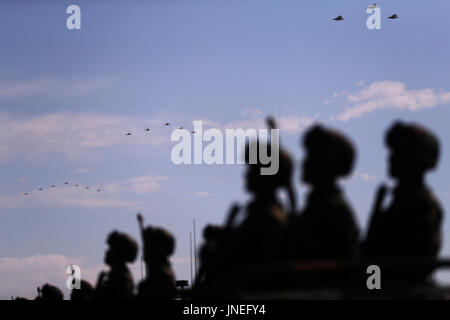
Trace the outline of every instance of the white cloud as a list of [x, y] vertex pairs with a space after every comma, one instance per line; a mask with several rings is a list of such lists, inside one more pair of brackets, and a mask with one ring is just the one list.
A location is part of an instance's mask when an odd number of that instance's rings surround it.
[[148, 175], [146, 176], [137, 177], [121, 181], [117, 181], [109, 183], [104, 186], [104, 190], [109, 193], [114, 194], [126, 192], [131, 193], [138, 194], [142, 195], [154, 192], [161, 188], [161, 184], [160, 182], [168, 180], [168, 177], [164, 176], [154, 176]]
[[371, 181], [376, 181], [377, 179], [378, 178], [374, 175], [369, 174], [365, 173], [361, 173], [360, 176], [361, 179], [366, 181], [373, 182]]
[[46, 94], [50, 93], [51, 94], [61, 96], [74, 96], [83, 95], [111, 85], [119, 79], [114, 75], [112, 76], [103, 76], [84, 79], [69, 79], [69, 80], [52, 77], [43, 77], [35, 79], [13, 83], [0, 83], [0, 99], [9, 99], [45, 93]]
[[[281, 115], [275, 117], [276, 122], [279, 127], [280, 131], [290, 134], [297, 134], [302, 132], [317, 121], [319, 117], [318, 115], [312, 116], [288, 115]], [[249, 128], [258, 129], [267, 129], [266, 119], [263, 117], [260, 117], [251, 119], [235, 121], [217, 126], [223, 130], [228, 129], [251, 129]]]
[[74, 205], [74, 206], [91, 207], [124, 207], [135, 206], [138, 204], [135, 202], [126, 201], [115, 199], [106, 199], [97, 197], [81, 198], [77, 198], [66, 198], [61, 200], [60, 203], [67, 206]]
[[13, 84], [9, 83], [0, 83], [0, 98], [15, 98], [40, 92], [48, 90], [50, 88], [52, 81], [48, 78], [34, 79], [36, 80], [18, 82]]
[[345, 182], [348, 182], [352, 180], [361, 180], [367, 182], [374, 182], [378, 179], [376, 175], [367, 173], [360, 172], [356, 170], [355, 169], [351, 175], [344, 179]]
[[198, 192], [194, 195], [201, 197], [212, 196], [213, 194], [213, 193], [201, 191], [202, 192]]
[[[74, 185], [68, 185], [43, 188], [43, 190], [25, 190], [19, 194], [0, 194], [0, 208], [30, 207], [35, 206], [58, 207], [73, 206], [97, 208], [108, 207], [135, 207], [140, 204], [135, 201], [123, 200], [116, 197], [120, 194], [121, 196], [138, 195], [144, 195], [158, 191], [162, 187], [161, 183], [170, 179], [165, 176], [157, 176], [147, 175], [121, 180], [117, 180], [100, 185], [90, 186], [88, 190], [84, 184], [77, 187]], [[23, 194], [27, 191], [28, 195]]]
[[[26, 119], [12, 116], [4, 113], [0, 113], [0, 161], [4, 161], [14, 157], [24, 157], [35, 162], [39, 158], [55, 154], [61, 154], [69, 158], [80, 157], [90, 150], [127, 145], [140, 145], [155, 146], [169, 141], [169, 132], [164, 131], [161, 127], [162, 121], [108, 114], [59, 112]], [[159, 126], [162, 130], [154, 130], [148, 133], [143, 130], [149, 126]], [[133, 136], [125, 136], [129, 132], [133, 132]]]
[[83, 168], [79, 168], [75, 170], [76, 173], [81, 174], [85, 174], [89, 173], [93, 171], [93, 169]]
[[[19, 117], [0, 112], [0, 163], [17, 159], [32, 161], [34, 163], [47, 160], [57, 155], [73, 160], [97, 155], [99, 151], [109, 148], [117, 148], [141, 146], [158, 146], [171, 143], [170, 138], [173, 128], [164, 126], [164, 121], [159, 118], [145, 118], [125, 116], [116, 114], [59, 112], [27, 118]], [[275, 117], [282, 133], [297, 134], [318, 120], [319, 116], [304, 116], [296, 114], [283, 114]], [[267, 128], [264, 116], [256, 116], [241, 120], [224, 123], [207, 119], [203, 119], [204, 128], [212, 127], [224, 130], [228, 128], [257, 129]], [[79, 168], [76, 173], [87, 173], [91, 169]], [[153, 129], [147, 133], [144, 129], [148, 127]], [[132, 136], [126, 136], [129, 131]]]
[[19, 194], [0, 194], [0, 208], [33, 207], [37, 206], [54, 207], [65, 207], [69, 206], [90, 207], [96, 208], [103, 207], [124, 207], [137, 206], [138, 202], [121, 200], [106, 194], [102, 193], [96, 191], [96, 188], [91, 188], [88, 190], [83, 187], [73, 187], [62, 187], [48, 188], [41, 191], [35, 190], [31, 191], [27, 196], [23, 193]]
[[170, 258], [171, 263], [176, 265], [183, 264], [189, 264], [191, 260], [190, 257], [172, 257], [174, 258]]
[[333, 97], [329, 99], [324, 101], [324, 104], [329, 104], [334, 102], [339, 98], [348, 94], [349, 94], [349, 91], [347, 90], [344, 90], [340, 91], [334, 91], [333, 93]]
[[377, 110], [392, 108], [402, 110], [417, 111], [428, 108], [432, 108], [444, 104], [450, 103], [450, 92], [438, 92], [434, 89], [429, 88], [418, 90], [408, 90], [403, 82], [385, 81], [379, 82], [375, 82], [353, 94], [347, 95], [347, 100], [352, 106], [344, 110], [341, 114], [337, 115], [337, 119], [341, 121], [347, 121], [353, 118], [360, 117]]

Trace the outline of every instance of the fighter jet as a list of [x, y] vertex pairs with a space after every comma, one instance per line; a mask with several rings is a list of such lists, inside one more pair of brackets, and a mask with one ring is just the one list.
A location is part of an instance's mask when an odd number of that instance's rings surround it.
[[367, 8], [370, 9], [374, 9], [379, 7], [375, 4], [372, 4], [372, 5]]
[[340, 15], [339, 16], [333, 19], [333, 20], [337, 21], [341, 21], [345, 19]]
[[97, 192], [100, 192], [101, 190], [102, 189], [97, 189]]
[[87, 186], [86, 189], [89, 189], [89, 186]]
[[63, 184], [67, 185], [70, 183], [66, 182]]
[[40, 188], [37, 190], [41, 191], [44, 189]]
[[167, 122], [163, 125], [169, 126], [170, 124], [171, 123]]
[[51, 185], [52, 188], [55, 188], [55, 185]]
[[74, 186], [76, 187], [80, 186], [78, 185], [78, 184]]
[[24, 195], [28, 195], [30, 193], [25, 192], [27, 193], [24, 193]]
[[388, 19], [397, 19], [400, 18], [396, 15], [398, 14], [394, 14], [390, 16], [389, 15]]
[[148, 131], [146, 132], [150, 131], [150, 128], [146, 128], [145, 131]]
[[129, 132], [125, 134], [128, 136], [129, 136], [133, 135]]

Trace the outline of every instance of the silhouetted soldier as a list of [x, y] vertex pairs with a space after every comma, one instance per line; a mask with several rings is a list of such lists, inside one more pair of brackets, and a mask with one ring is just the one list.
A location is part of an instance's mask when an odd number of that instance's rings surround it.
[[42, 288], [38, 288], [38, 295], [35, 300], [48, 301], [60, 301], [64, 299], [64, 296], [61, 290], [55, 286], [49, 284], [45, 284]]
[[94, 289], [92, 285], [87, 281], [85, 280], [81, 280], [80, 283], [80, 289], [73, 288], [71, 292], [71, 296], [70, 297], [71, 300], [84, 301], [92, 300], [93, 299]]
[[99, 276], [95, 292], [95, 299], [132, 299], [134, 286], [133, 278], [126, 264], [131, 263], [136, 259], [138, 248], [138, 246], [134, 239], [126, 234], [114, 231], [107, 237], [107, 243], [109, 247], [106, 253], [104, 262], [110, 267], [110, 271], [108, 273], [102, 272]]
[[138, 299], [149, 299], [160, 300], [173, 299], [175, 291], [175, 277], [169, 258], [173, 254], [175, 247], [175, 238], [167, 231], [161, 228], [153, 227], [148, 227], [143, 231], [144, 246], [145, 250], [144, 255], [144, 259], [148, 269], [147, 279], [140, 283], [138, 289]]
[[[279, 150], [278, 171], [272, 175], [261, 175], [261, 168], [268, 167], [272, 164], [263, 164], [257, 156], [256, 163], [250, 163], [250, 154], [251, 146], [247, 145], [245, 153], [246, 171], [245, 179], [247, 188], [252, 198], [244, 209], [237, 205], [233, 205], [226, 219], [224, 226], [209, 226], [205, 228], [203, 234], [205, 242], [200, 252], [201, 264], [194, 288], [194, 298], [207, 299], [229, 297], [228, 294], [233, 290], [227, 280], [227, 275], [239, 270], [240, 267], [279, 261], [287, 257], [287, 252], [284, 240], [285, 232], [287, 228], [288, 218], [282, 204], [277, 197], [277, 192], [281, 189], [285, 189], [290, 197], [290, 207], [294, 207], [295, 203], [291, 187], [292, 160], [285, 150]], [[261, 145], [267, 150], [269, 158], [271, 147], [270, 142]], [[236, 223], [237, 218], [241, 213], [245, 214], [240, 224]], [[260, 143], [256, 140], [256, 147], [253, 151], [259, 154]]]
[[[227, 258], [233, 269], [245, 265], [277, 261], [285, 258], [286, 252], [283, 240], [287, 226], [288, 218], [282, 204], [277, 197], [277, 191], [283, 188], [287, 189], [291, 187], [292, 165], [291, 157], [283, 150], [279, 150], [279, 168], [278, 172], [272, 175], [261, 175], [261, 168], [269, 166], [271, 164], [262, 164], [258, 156], [258, 158], [255, 164], [250, 163], [249, 152], [252, 148], [247, 145], [246, 158], [247, 169], [245, 179], [247, 190], [251, 193], [252, 198], [245, 208], [245, 217], [240, 225], [231, 232]], [[266, 146], [269, 154], [271, 149], [270, 142]], [[260, 146], [257, 141], [257, 153]], [[232, 224], [231, 220], [228, 224]]]
[[24, 297], [16, 297], [12, 300], [17, 301], [28, 301], [28, 299]]
[[[425, 173], [436, 166], [439, 155], [439, 141], [430, 131], [416, 124], [406, 124], [398, 121], [391, 127], [386, 136], [386, 143], [390, 150], [389, 165], [389, 175], [397, 181], [393, 194], [393, 199], [387, 208], [381, 208], [387, 189], [384, 185], [379, 188], [372, 215], [364, 248], [365, 256], [370, 258], [379, 257], [411, 259], [432, 259], [436, 257], [441, 245], [441, 234], [442, 210], [438, 200], [434, 197], [432, 192], [426, 185], [424, 179]], [[410, 280], [414, 277], [423, 280], [431, 270], [426, 268], [420, 271], [411, 273], [406, 270], [399, 272], [395, 277], [402, 275]]]
[[303, 163], [302, 179], [311, 189], [308, 195], [306, 206], [301, 215], [296, 217], [292, 224], [291, 237], [294, 247], [294, 255], [296, 259], [312, 260], [335, 259], [349, 259], [356, 258], [359, 252], [358, 229], [354, 219], [353, 212], [336, 181], [350, 174], [354, 163], [355, 153], [353, 146], [349, 139], [337, 131], [325, 128], [320, 125], [315, 125], [305, 135], [303, 143], [307, 155]]
[[197, 277], [197, 281], [204, 281], [208, 278], [215, 278], [215, 276], [223, 272], [222, 268], [224, 267], [223, 254], [219, 252], [224, 250], [223, 246], [225, 239], [228, 235], [225, 227], [214, 225], [207, 225], [203, 231], [203, 238], [204, 242], [200, 250], [199, 254], [200, 262], [200, 266]]

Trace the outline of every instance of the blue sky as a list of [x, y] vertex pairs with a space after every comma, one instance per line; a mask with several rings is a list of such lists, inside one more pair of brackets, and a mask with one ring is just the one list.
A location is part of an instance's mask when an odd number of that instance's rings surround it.
[[[242, 185], [243, 167], [239, 165], [217, 166], [174, 166], [170, 160], [170, 134], [175, 126], [192, 127], [193, 120], [203, 120], [210, 128], [263, 127], [262, 121], [267, 113], [276, 116], [281, 124], [281, 140], [297, 160], [296, 183], [301, 207], [307, 189], [299, 183], [299, 164], [303, 155], [299, 143], [302, 132], [315, 120], [342, 130], [352, 138], [359, 151], [355, 174], [343, 184], [362, 230], [366, 229], [368, 213], [376, 187], [386, 180], [386, 150], [383, 144], [384, 130], [396, 119], [418, 122], [433, 130], [441, 138], [442, 154], [438, 169], [429, 175], [429, 182], [447, 212], [450, 207], [449, 154], [450, 81], [449, 77], [450, 23], [446, 14], [450, 8], [448, 1], [437, 0], [432, 3], [405, 1], [377, 1], [382, 13], [382, 30], [367, 30], [366, 25], [368, 1], [268, 1], [264, 0], [198, 1], [9, 1], [0, 2], [0, 172], [0, 263], [1, 299], [20, 294], [33, 298], [36, 285], [49, 281], [64, 287], [64, 266], [78, 262], [87, 278], [93, 281], [101, 268], [107, 233], [116, 228], [139, 238], [135, 212], [142, 211], [148, 223], [166, 227], [176, 235], [178, 242], [173, 262], [178, 279], [189, 279], [189, 234], [195, 216], [198, 231], [207, 223], [221, 223], [232, 201], [245, 202], [247, 198]], [[81, 6], [82, 30], [67, 30], [66, 25], [66, 7], [72, 4]], [[449, 225], [445, 219], [443, 255], [450, 255]], [[22, 193], [45, 186], [42, 192], [34, 191], [26, 198]], [[392, 21], [385, 18], [396, 12], [401, 19]], [[331, 19], [342, 14], [345, 20], [337, 23]], [[91, 190], [74, 188], [74, 184], [90, 186]], [[153, 128], [150, 133], [143, 132], [146, 127]], [[168, 120], [172, 127], [162, 126]]]

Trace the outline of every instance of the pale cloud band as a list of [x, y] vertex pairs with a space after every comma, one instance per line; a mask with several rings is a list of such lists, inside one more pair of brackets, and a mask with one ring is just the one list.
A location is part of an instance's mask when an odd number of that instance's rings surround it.
[[[122, 200], [117, 198], [118, 195], [129, 197], [132, 196], [142, 196], [159, 191], [163, 182], [170, 179], [165, 176], [158, 176], [146, 175], [122, 180], [116, 180], [88, 189], [83, 185], [76, 186], [70, 185], [52, 188], [46, 188], [42, 190], [37, 190], [29, 191], [29, 195], [19, 194], [0, 194], [0, 208], [31, 207], [41, 206], [50, 207], [65, 207], [70, 206], [100, 208], [112, 207], [135, 208], [139, 207], [139, 202], [132, 200]], [[100, 187], [100, 192], [96, 191]]]
[[[87, 259], [84, 257], [72, 257], [54, 254], [47, 254], [45, 255], [36, 255], [24, 257], [0, 257], [0, 281], [2, 285], [0, 287], [0, 299], [5, 300], [19, 296], [31, 299], [35, 298], [37, 294], [36, 288], [46, 283], [54, 285], [63, 290], [65, 298], [69, 300], [70, 292], [66, 287], [67, 276], [66, 269], [71, 264], [79, 265], [81, 268], [81, 278], [95, 285], [99, 271], [107, 269], [103, 264], [87, 266]], [[136, 282], [141, 281], [141, 267], [139, 259], [130, 265], [130, 269]], [[175, 266], [189, 264], [190, 262], [190, 257], [182, 256], [175, 256], [170, 260]]]
[[[91, 150], [123, 146], [157, 146], [170, 143], [170, 134], [173, 129], [163, 126], [164, 121], [160, 117], [148, 118], [140, 118], [114, 114], [57, 112], [28, 118], [19, 118], [6, 113], [0, 113], [0, 162], [4, 162], [16, 157], [28, 159], [34, 162], [44, 157], [60, 154], [70, 159], [76, 159], [85, 155]], [[290, 134], [300, 133], [317, 120], [318, 115], [312, 117], [295, 115], [283, 115], [276, 118], [281, 131]], [[255, 117], [223, 124], [206, 118], [203, 122], [217, 128], [266, 128], [264, 117]], [[148, 133], [143, 130], [148, 127], [153, 129]], [[87, 173], [82, 168], [78, 173]], [[126, 136], [127, 132], [132, 132], [132, 136]]]
[[75, 79], [65, 80], [52, 77], [42, 77], [34, 79], [26, 80], [14, 83], [0, 83], [0, 99], [14, 99], [41, 94], [51, 94], [66, 97], [84, 95], [110, 86], [119, 80], [119, 76], [114, 75], [110, 76], [101, 76], [84, 79]]
[[382, 81], [378, 82], [374, 82], [370, 85], [362, 89], [355, 93], [347, 95], [347, 102], [353, 106], [346, 109], [336, 117], [340, 121], [347, 121], [353, 118], [361, 117], [377, 110], [392, 108], [390, 109], [397, 109], [413, 111], [417, 111], [450, 103], [450, 92], [438, 92], [434, 89], [429, 88], [417, 90], [408, 90], [403, 82], [387, 81]]

